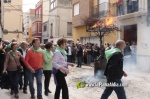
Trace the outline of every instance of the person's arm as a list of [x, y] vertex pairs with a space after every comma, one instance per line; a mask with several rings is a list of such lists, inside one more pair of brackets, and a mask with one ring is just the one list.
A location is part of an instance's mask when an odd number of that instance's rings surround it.
[[44, 61], [44, 63], [48, 64], [52, 61], [49, 61], [52, 59], [47, 58], [46, 53], [43, 53]]
[[[58, 65], [59, 59], [60, 56], [61, 58], [61, 53], [59, 52], [55, 52], [53, 58], [52, 65], [53, 67], [62, 71], [66, 73], [67, 75], [69, 72], [69, 70], [65, 68], [65, 67], [60, 65], [59, 63]], [[66, 64], [67, 66], [67, 61]]]
[[18, 54], [21, 60], [22, 60], [23, 62], [24, 58], [20, 52], [18, 52]]

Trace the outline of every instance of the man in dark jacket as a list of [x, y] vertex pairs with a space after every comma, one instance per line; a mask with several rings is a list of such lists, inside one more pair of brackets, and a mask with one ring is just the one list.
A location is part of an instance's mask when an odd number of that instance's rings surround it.
[[[124, 76], [126, 77], [127, 75], [123, 70], [123, 56], [122, 51], [123, 51], [125, 47], [125, 42], [123, 40], [119, 40], [115, 43], [116, 47], [116, 48], [109, 50], [105, 52], [106, 58], [108, 62], [105, 70], [104, 74], [107, 78], [107, 82], [108, 84], [113, 83], [114, 85], [114, 83], [119, 85], [123, 84], [122, 83], [121, 79], [123, 75]], [[125, 91], [123, 87], [124, 86], [115, 86], [117, 87], [112, 86], [108, 86], [104, 91], [101, 97], [101, 99], [108, 99], [108, 98], [111, 94], [113, 90], [116, 92], [118, 99], [126, 99]]]
[[[22, 89], [23, 86], [23, 88], [23, 93], [27, 94], [27, 90], [28, 80], [27, 74], [28, 76], [27, 71], [27, 69], [23, 61], [20, 61], [20, 62], [23, 67], [23, 72], [20, 76], [19, 85], [20, 85], [20, 89]], [[24, 41], [23, 41], [20, 46], [18, 50], [23, 56], [25, 58], [27, 51], [27, 43]], [[24, 76], [24, 88], [23, 85], [22, 76], [23, 74]]]
[[80, 42], [79, 45], [77, 47], [77, 67], [80, 67], [81, 69], [82, 63], [83, 50]]
[[5, 46], [2, 41], [0, 37], [0, 76], [2, 76], [2, 74], [4, 66], [5, 57], [6, 55], [5, 50]]

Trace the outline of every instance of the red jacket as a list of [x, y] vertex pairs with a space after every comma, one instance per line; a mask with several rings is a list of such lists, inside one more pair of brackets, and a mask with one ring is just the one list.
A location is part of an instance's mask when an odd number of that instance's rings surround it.
[[29, 49], [26, 55], [24, 62], [26, 64], [27, 68], [30, 66], [35, 70], [42, 68], [43, 68], [43, 53], [41, 52], [34, 52], [33, 50]]
[[117, 0], [117, 5], [123, 4], [123, 0]]

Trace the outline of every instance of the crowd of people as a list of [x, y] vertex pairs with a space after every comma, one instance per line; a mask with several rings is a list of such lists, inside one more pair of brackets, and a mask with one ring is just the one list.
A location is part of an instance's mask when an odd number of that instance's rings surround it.
[[[10, 90], [11, 88], [10, 94], [13, 95], [13, 93], [15, 98], [19, 98], [18, 91], [19, 93], [18, 89], [23, 89], [23, 93], [27, 94], [27, 86], [29, 85], [30, 92], [31, 96], [31, 99], [35, 99], [34, 79], [34, 77], [36, 78], [37, 90], [37, 99], [43, 99], [42, 96], [42, 75], [43, 73], [45, 77], [44, 84], [44, 89], [45, 89], [44, 93], [47, 97], [50, 92], [49, 87], [51, 75], [53, 72], [54, 76], [56, 85], [55, 99], [59, 99], [60, 91], [61, 90], [63, 91], [62, 96], [65, 99], [69, 99], [68, 90], [67, 84], [65, 78], [69, 72], [68, 66], [74, 66], [74, 64], [67, 62], [67, 53], [65, 50], [67, 44], [67, 40], [62, 38], [58, 40], [57, 45], [59, 46], [55, 46], [55, 50], [53, 53], [53, 45], [51, 42], [47, 42], [44, 46], [43, 43], [40, 47], [40, 41], [38, 38], [34, 38], [31, 44], [28, 44], [28, 43], [24, 41], [19, 44], [18, 44], [16, 39], [13, 39], [10, 44], [6, 45], [5, 43], [6, 42], [1, 39], [0, 40], [0, 76], [7, 73], [9, 78], [10, 84]], [[24, 80], [21, 79], [24, 78]]]
[[[56, 85], [56, 89], [54, 97], [56, 97], [53, 99], [59, 99], [60, 95], [60, 90], [62, 90], [62, 95], [63, 99], [69, 99], [68, 89], [67, 84], [65, 78], [69, 72], [68, 66], [72, 66], [72, 68], [76, 62], [77, 66], [77, 67], [81, 68], [83, 63], [89, 65], [101, 56], [101, 57], [105, 57], [105, 51], [116, 48], [115, 44], [112, 45], [108, 43], [104, 45], [98, 46], [98, 44], [93, 44], [89, 42], [88, 43], [83, 45], [79, 40], [75, 43], [67, 43], [66, 39], [62, 38], [58, 40], [57, 45], [53, 45], [50, 41], [45, 44], [41, 44], [39, 39], [38, 38], [34, 38], [31, 44], [26, 43], [28, 42], [22, 41], [22, 42], [18, 44], [16, 39], [14, 39], [9, 43], [11, 44], [6, 44], [5, 40], [0, 39], [0, 75], [1, 77], [4, 73], [8, 73], [8, 75], [10, 82], [10, 90], [11, 88], [10, 94], [13, 95], [13, 93], [15, 98], [19, 98], [18, 91], [19, 93], [18, 89], [22, 90], [23, 88], [23, 93], [27, 95], [27, 86], [29, 85], [30, 92], [31, 96], [32, 99], [35, 99], [34, 78], [35, 77], [36, 78], [37, 90], [37, 98], [39, 99], [43, 99], [42, 96], [42, 75], [43, 73], [45, 77], [44, 84], [44, 89], [45, 89], [44, 93], [47, 97], [51, 92], [49, 88], [50, 81], [52, 73], [54, 76], [54, 80]], [[124, 57], [130, 55], [135, 58], [136, 56], [136, 45], [134, 41], [131, 47], [127, 41], [126, 43], [126, 47], [121, 49], [124, 53]]]

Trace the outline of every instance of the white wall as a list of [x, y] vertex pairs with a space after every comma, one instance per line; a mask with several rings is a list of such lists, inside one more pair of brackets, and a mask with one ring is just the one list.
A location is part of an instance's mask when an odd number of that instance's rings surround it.
[[142, 16], [144, 17], [138, 17], [140, 18], [135, 17], [133, 18], [120, 21], [121, 28], [122, 27], [123, 27], [127, 25], [130, 25], [137, 24], [137, 66], [141, 69], [139, 70], [146, 71], [150, 71], [150, 60], [149, 62], [150, 58], [150, 26], [147, 25], [147, 20], [146, 16]]
[[[57, 38], [63, 37], [67, 37], [67, 22], [72, 22], [72, 10], [73, 9], [69, 8], [58, 7], [56, 8], [52, 10], [51, 10], [49, 14], [50, 14], [49, 19], [49, 30], [51, 28], [50, 25], [53, 24], [53, 37], [54, 37], [53, 41], [55, 42], [54, 38], [55, 39], [57, 40]], [[72, 38], [73, 37], [70, 37], [66, 39]], [[50, 32], [49, 32], [50, 34], [52, 33]]]

